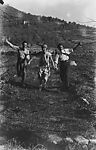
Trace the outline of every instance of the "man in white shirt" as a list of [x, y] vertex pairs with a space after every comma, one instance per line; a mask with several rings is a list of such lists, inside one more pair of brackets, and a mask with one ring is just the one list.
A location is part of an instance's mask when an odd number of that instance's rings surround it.
[[[62, 44], [59, 44], [57, 47], [59, 51], [56, 53], [55, 60], [55, 68], [59, 68], [57, 66], [59, 62], [60, 72], [60, 78], [62, 82], [63, 86], [62, 84], [64, 91], [66, 88], [67, 90], [69, 85], [68, 78], [68, 74], [69, 66], [72, 65], [72, 61], [70, 64], [70, 55], [73, 51], [74, 50], [81, 44], [79, 42], [73, 49], [71, 48], [64, 48]], [[74, 64], [75, 65], [76, 65], [75, 61]]]

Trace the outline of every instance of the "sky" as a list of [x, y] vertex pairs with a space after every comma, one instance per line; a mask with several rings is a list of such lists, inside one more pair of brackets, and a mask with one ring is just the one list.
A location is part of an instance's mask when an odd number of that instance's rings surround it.
[[96, 0], [4, 0], [5, 4], [8, 4], [22, 11], [33, 14], [33, 15], [50, 16], [59, 18], [64, 20], [68, 22], [70, 21], [72, 22], [76, 22], [82, 24], [90, 25], [96, 27]]

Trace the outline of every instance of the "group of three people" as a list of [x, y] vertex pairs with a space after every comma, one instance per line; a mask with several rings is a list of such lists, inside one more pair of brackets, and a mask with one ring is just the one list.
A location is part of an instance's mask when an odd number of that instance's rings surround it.
[[[59, 63], [60, 78], [62, 82], [62, 86], [64, 90], [68, 88], [69, 84], [68, 79], [68, 69], [70, 65], [70, 55], [80, 44], [79, 42], [73, 49], [67, 48], [66, 50], [62, 44], [58, 44], [57, 49], [58, 47], [58, 51], [55, 52], [55, 57], [54, 61], [51, 53], [50, 53], [48, 49], [47, 44], [44, 44], [41, 46], [42, 50], [43, 51], [30, 53], [30, 51], [28, 47], [28, 45], [26, 41], [23, 42], [21, 47], [13, 45], [8, 39], [6, 39], [6, 43], [12, 48], [18, 51], [17, 60], [17, 73], [18, 77], [21, 77], [21, 82], [24, 83], [24, 80], [26, 76], [26, 69], [27, 65], [31, 62], [33, 57], [31, 56], [39, 57], [40, 59], [39, 64], [39, 68], [38, 77], [40, 84], [40, 90], [44, 88], [46, 88], [46, 84], [49, 78], [50, 74], [50, 60], [52, 64], [52, 65], [55, 70], [58, 70], [58, 65]], [[77, 63], [73, 64], [76, 65], [76, 64]]]

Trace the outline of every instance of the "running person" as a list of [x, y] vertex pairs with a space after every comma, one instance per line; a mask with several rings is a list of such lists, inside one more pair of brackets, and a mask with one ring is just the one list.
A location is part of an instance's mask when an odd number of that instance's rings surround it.
[[17, 50], [18, 54], [17, 55], [17, 63], [16, 67], [17, 71], [17, 76], [20, 77], [21, 77], [21, 82], [23, 83], [26, 76], [26, 69], [28, 64], [30, 60], [30, 52], [28, 48], [28, 45], [26, 41], [22, 42], [22, 47], [16, 46], [14, 45], [6, 39], [6, 43], [12, 48], [15, 50]]
[[[68, 76], [69, 67], [72, 63], [72, 61], [70, 61], [70, 55], [73, 51], [74, 50], [81, 44], [79, 42], [73, 49], [71, 48], [64, 48], [62, 44], [59, 44], [57, 47], [59, 51], [56, 53], [55, 60], [55, 68], [59, 68], [57, 66], [59, 62], [60, 72], [60, 78], [62, 82], [62, 86], [64, 90], [68, 89], [69, 85]], [[73, 65], [76, 65], [75, 61]]]
[[40, 59], [39, 64], [39, 68], [38, 77], [40, 85], [40, 90], [43, 90], [41, 89], [46, 88], [46, 84], [49, 78], [50, 74], [50, 60], [54, 68], [54, 62], [52, 58], [52, 56], [50, 52], [48, 52], [47, 46], [48, 45], [44, 44], [40, 47], [42, 47], [42, 51], [41, 51], [37, 53], [36, 52], [31, 55], [33, 56], [41, 58]]

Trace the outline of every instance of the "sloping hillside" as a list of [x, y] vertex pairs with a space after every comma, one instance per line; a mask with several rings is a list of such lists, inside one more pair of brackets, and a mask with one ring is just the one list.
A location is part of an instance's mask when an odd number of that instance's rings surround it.
[[[59, 74], [55, 72], [55, 71], [51, 69], [51, 75], [48, 82], [46, 90], [40, 91], [38, 90], [39, 86], [38, 77], [38, 59], [34, 59], [28, 67], [27, 70], [27, 76], [23, 87], [20, 83], [20, 79], [14, 76], [16, 73], [16, 63], [17, 59], [15, 54], [9, 53], [12, 49], [7, 46], [4, 46], [3, 49], [9, 51], [6, 53], [2, 53], [0, 58], [2, 63], [1, 63], [0, 67], [2, 75], [1, 76], [1, 83], [2, 83], [0, 88], [1, 92], [0, 101], [0, 117], [1, 127], [2, 133], [0, 130], [0, 139], [1, 145], [4, 139], [9, 150], [28, 150], [32, 149], [36, 146], [41, 144], [46, 147], [47, 150], [66, 150], [70, 149], [77, 150], [85, 150], [85, 148], [89, 150], [96, 149], [96, 144], [90, 142], [90, 139], [96, 141], [96, 104], [95, 99], [93, 94], [94, 86], [93, 79], [94, 81], [94, 50], [96, 45], [87, 45], [83, 47], [79, 47], [73, 57], [78, 64], [76, 68], [71, 68], [70, 77], [70, 89], [66, 92], [62, 92], [60, 89], [60, 83]], [[40, 52], [40, 47], [35, 46], [34, 48], [32, 45], [32, 49], [38, 49]], [[82, 97], [86, 99], [88, 103], [82, 100]]]
[[3, 6], [1, 11], [1, 15], [2, 14], [0, 18], [3, 18], [3, 27], [4, 35], [6, 35], [12, 39], [10, 40], [16, 43], [20, 43], [23, 40], [27, 40], [28, 42], [33, 43], [43, 42], [43, 41], [47, 42], [49, 46], [54, 46], [59, 42], [61, 42], [65, 44], [65, 46], [70, 45], [68, 46], [72, 45], [72, 44], [71, 40], [76, 41], [85, 39], [85, 38], [93, 40], [93, 36], [92, 36], [95, 29], [90, 27], [85, 27], [87, 26], [77, 24], [74, 22], [70, 23], [72, 22], [67, 23], [66, 21], [55, 18], [42, 16], [38, 16], [32, 15], [29, 13], [27, 14], [16, 9], [12, 7], [8, 6]]
[[71, 57], [77, 62], [77, 67], [70, 68], [70, 87], [68, 91], [61, 91], [60, 88], [61, 87], [59, 73], [51, 69], [51, 75], [48, 82], [46, 90], [40, 91], [39, 92], [38, 72], [38, 59], [34, 59], [28, 67], [26, 79], [24, 85], [20, 85], [20, 79], [16, 77], [16, 65], [17, 57], [16, 53], [13, 53], [12, 49], [4, 45], [0, 47], [2, 50], [0, 54], [0, 69], [1, 73], [0, 76], [1, 80], [0, 89], [1, 96], [0, 97], [0, 124], [1, 128], [0, 133], [0, 142], [3, 147], [3, 143], [7, 144], [7, 148], [5, 149], [18, 150], [24, 149], [28, 150], [32, 149], [37, 150], [36, 146], [45, 146], [47, 150], [78, 150], [91, 150], [96, 149], [96, 99], [94, 96], [94, 76], [95, 78], [94, 70], [96, 70], [96, 66], [94, 60], [96, 53], [95, 51], [96, 45], [94, 42], [96, 36], [95, 29], [87, 27], [74, 23], [68, 23], [65, 21], [56, 18], [48, 17], [34, 16], [30, 14], [26, 14], [15, 9], [9, 6], [5, 6], [0, 8], [3, 26], [2, 34], [6, 35], [11, 38], [10, 40], [15, 43], [17, 42], [18, 44], [24, 39], [31, 43], [35, 43], [32, 46], [32, 51], [36, 50], [40, 51], [40, 47], [35, 44], [43, 41], [47, 42], [49, 46], [55, 47], [59, 41], [63, 42], [67, 46], [73, 46], [75, 42], [79, 41], [83, 42], [82, 46], [77, 48], [77, 50], [73, 53]]

